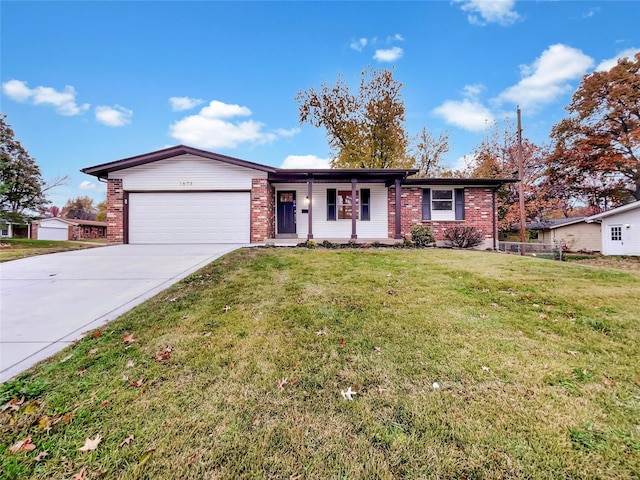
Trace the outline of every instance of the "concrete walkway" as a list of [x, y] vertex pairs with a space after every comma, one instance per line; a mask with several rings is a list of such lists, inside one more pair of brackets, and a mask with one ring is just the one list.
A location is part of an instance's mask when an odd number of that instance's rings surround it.
[[235, 244], [218, 245], [119, 245], [31, 257], [0, 264], [0, 382], [6, 381], [82, 337], [83, 332], [96, 328], [112, 320], [217, 258], [242, 246]]

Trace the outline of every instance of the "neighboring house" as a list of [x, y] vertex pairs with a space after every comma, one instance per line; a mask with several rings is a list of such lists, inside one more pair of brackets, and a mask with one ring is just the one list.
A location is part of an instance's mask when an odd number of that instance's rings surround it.
[[0, 218], [0, 238], [33, 238], [31, 235], [31, 225], [29, 220], [21, 221], [17, 221], [4, 218]]
[[599, 224], [585, 222], [585, 217], [576, 217], [572, 218], [557, 219], [537, 222], [533, 222], [527, 225], [527, 230], [537, 232], [538, 236], [536, 241], [540, 243], [561, 245], [566, 249], [573, 252], [600, 252], [602, 243]]
[[70, 219], [74, 224], [71, 230], [70, 240], [96, 239], [107, 239], [107, 229], [108, 223], [105, 221]]
[[601, 223], [602, 253], [606, 255], [640, 255], [640, 200], [635, 202], [604, 212], [586, 218], [585, 221], [591, 223]]
[[107, 181], [107, 235], [109, 243], [149, 244], [154, 243], [259, 243], [279, 238], [350, 240], [369, 241], [409, 237], [411, 227], [417, 223], [433, 227], [439, 242], [444, 242], [443, 232], [452, 225], [470, 225], [481, 229], [485, 239], [480, 248], [496, 249], [497, 229], [496, 189], [509, 179], [431, 179], [409, 178], [418, 171], [411, 169], [318, 169], [304, 170], [275, 168], [185, 146], [178, 146], [87, 168], [83, 172]]
[[107, 222], [64, 218], [60, 217], [40, 219], [33, 227], [33, 237], [42, 240], [62, 240], [60, 241], [105, 238], [106, 238], [107, 226]]

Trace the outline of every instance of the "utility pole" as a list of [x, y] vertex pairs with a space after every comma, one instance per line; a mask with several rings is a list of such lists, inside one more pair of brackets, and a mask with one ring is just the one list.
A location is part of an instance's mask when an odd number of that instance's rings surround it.
[[523, 166], [524, 163], [523, 158], [522, 135], [521, 118], [521, 111], [518, 105], [517, 110], [517, 146], [519, 189], [519, 199], [520, 221], [520, 240], [521, 244], [520, 249], [520, 254], [524, 256], [525, 230], [526, 226], [525, 219], [525, 211], [524, 192], [523, 183], [524, 179]]

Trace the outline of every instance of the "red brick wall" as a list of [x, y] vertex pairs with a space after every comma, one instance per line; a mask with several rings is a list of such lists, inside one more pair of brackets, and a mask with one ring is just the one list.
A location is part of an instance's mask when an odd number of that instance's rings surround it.
[[31, 237], [29, 238], [33, 239], [37, 239], [37, 236], [39, 225], [35, 222], [31, 224], [31, 234], [30, 232]]
[[[70, 227], [72, 232], [70, 237], [74, 240], [87, 239], [94, 239], [105, 238], [105, 235], [100, 233], [104, 227], [94, 226], [87, 226], [79, 225]], [[89, 233], [84, 232], [86, 228], [89, 228]]]
[[251, 242], [261, 242], [269, 238], [275, 238], [275, 191], [273, 186], [269, 184], [267, 179], [252, 179], [251, 202], [251, 217], [250, 238]]
[[124, 242], [124, 193], [121, 179], [109, 179], [107, 189], [107, 239], [109, 244], [120, 244]]
[[[473, 226], [482, 231], [486, 240], [485, 245], [492, 243], [495, 234], [493, 230], [493, 201], [492, 190], [488, 188], [479, 188], [469, 187], [465, 188], [465, 221], [422, 221], [422, 188], [416, 187], [403, 187], [401, 191], [401, 235], [410, 238], [411, 227], [418, 224], [431, 226], [438, 241], [444, 241], [444, 232], [448, 226], [458, 225]], [[388, 198], [389, 220], [388, 225], [389, 237], [393, 238], [395, 231], [395, 188], [388, 189]]]

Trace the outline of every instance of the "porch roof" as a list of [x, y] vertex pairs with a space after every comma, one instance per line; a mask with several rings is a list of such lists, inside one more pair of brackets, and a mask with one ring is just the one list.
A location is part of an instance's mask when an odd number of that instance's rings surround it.
[[349, 182], [353, 179], [360, 183], [393, 183], [396, 179], [403, 180], [419, 171], [416, 169], [276, 169], [276, 171], [267, 175], [270, 182], [297, 183], [306, 183], [310, 181], [319, 183], [338, 182]]

